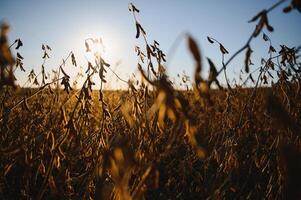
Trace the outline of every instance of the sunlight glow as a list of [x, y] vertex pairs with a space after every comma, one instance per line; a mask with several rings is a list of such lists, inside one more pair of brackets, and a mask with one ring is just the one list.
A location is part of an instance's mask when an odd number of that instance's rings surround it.
[[[114, 56], [117, 52], [118, 51], [118, 47], [116, 43], [117, 37], [114, 33], [113, 28], [103, 27], [105, 26], [99, 27], [94, 26], [96, 25], [84, 27], [76, 37], [77, 42], [78, 41], [76, 45], [76, 49], [80, 52], [84, 53], [86, 49], [85, 46], [85, 41], [88, 43], [92, 53], [96, 53], [101, 55], [104, 59], [110, 61], [114, 60], [115, 56]], [[89, 53], [85, 53], [84, 56], [91, 57], [91, 53], [89, 56]]]
[[[78, 61], [83, 68], [84, 73], [87, 69], [88, 63], [89, 62], [93, 65], [95, 65], [95, 58], [99, 56], [106, 62], [110, 64], [110, 68], [113, 70], [119, 70], [115, 68], [116, 63], [121, 60], [122, 51], [121, 46], [118, 42], [121, 39], [114, 32], [113, 28], [103, 27], [105, 26], [99, 27], [94, 26], [86, 26], [80, 29], [82, 30], [71, 40], [75, 41], [73, 46], [73, 50], [75, 54]], [[116, 87], [119, 88], [121, 83], [118, 80], [117, 82], [115, 77], [110, 70], [107, 70], [106, 77], [108, 82], [103, 86], [107, 88], [112, 88]], [[92, 78], [95, 82], [95, 90], [100, 85], [100, 81], [97, 75]], [[83, 77], [82, 79], [78, 81], [78, 85], [80, 85], [84, 79]], [[72, 74], [78, 73], [74, 70], [69, 72]], [[85, 43], [87, 43], [88, 47], [90, 51], [87, 51], [87, 47]]]

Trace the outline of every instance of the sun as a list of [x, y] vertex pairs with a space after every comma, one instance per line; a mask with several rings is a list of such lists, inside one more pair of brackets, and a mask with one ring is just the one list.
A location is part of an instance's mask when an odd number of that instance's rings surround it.
[[115, 62], [115, 57], [116, 53], [118, 50], [118, 46], [116, 42], [118, 38], [112, 27], [99, 26], [95, 25], [91, 25], [83, 28], [81, 28], [81, 30], [77, 36], [77, 48], [79, 52], [87, 58], [85, 59], [90, 59], [94, 57], [95, 55], [100, 56], [104, 59]]
[[[65, 69], [73, 76], [76, 77], [79, 71], [84, 75], [78, 81], [78, 86], [84, 81], [85, 77], [85, 73], [89, 68], [89, 61], [95, 67], [96, 62], [100, 58], [110, 65], [109, 67], [105, 66], [106, 71], [106, 84], [104, 84], [104, 87], [115, 88], [126, 87], [127, 83], [120, 81], [112, 71], [113, 71], [125, 80], [129, 77], [130, 70], [123, 66], [130, 66], [129, 62], [124, 62], [124, 55], [128, 48], [128, 43], [125, 43], [122, 35], [111, 26], [107, 24], [99, 25], [93, 24], [86, 24], [79, 28], [79, 31], [69, 36], [68, 40], [70, 41], [69, 46], [74, 53], [78, 63], [79, 68], [69, 68]], [[92, 77], [96, 84], [95, 87], [100, 85], [99, 77], [97, 74]]]
[[91, 62], [96, 58], [101, 58], [105, 57], [105, 48], [102, 41], [102, 38], [86, 38], [85, 41], [85, 47], [86, 51], [85, 56], [88, 61]]

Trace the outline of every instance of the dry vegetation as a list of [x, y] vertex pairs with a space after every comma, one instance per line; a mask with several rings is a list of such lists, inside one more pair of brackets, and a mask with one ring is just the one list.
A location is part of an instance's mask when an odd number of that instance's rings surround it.
[[[208, 42], [218, 46], [222, 56], [221, 69], [217, 70], [214, 63], [208, 58], [210, 73], [208, 79], [201, 76], [203, 58], [196, 42], [190, 35], [184, 36], [195, 63], [193, 90], [177, 91], [165, 73], [164, 64], [166, 57], [157, 41], [149, 44], [145, 31], [137, 18], [139, 11], [133, 4], [129, 4], [129, 11], [133, 14], [137, 31], [136, 38], [144, 40], [145, 46], [135, 48], [139, 59], [138, 68], [145, 81], [128, 80], [128, 91], [103, 91], [103, 84], [107, 82], [106, 71], [111, 69], [109, 64], [99, 55], [95, 55], [95, 63], [88, 63], [88, 70], [84, 73], [85, 81], [80, 89], [72, 89], [69, 75], [64, 70], [69, 61], [77, 68], [76, 56], [71, 52], [59, 67], [49, 76], [43, 64], [38, 75], [32, 70], [28, 77], [34, 88], [29, 89], [16, 87], [14, 73], [18, 69], [23, 70], [23, 58], [18, 52], [15, 59], [11, 52], [11, 48], [20, 49], [23, 45], [19, 38], [10, 47], [7, 39], [8, 25], [2, 24], [0, 47], [1, 80], [0, 109], [0, 199], [196, 199], [301, 199], [301, 159], [300, 138], [301, 116], [301, 67], [298, 57], [299, 48], [282, 45], [278, 48], [272, 46], [272, 42], [263, 30], [274, 31], [268, 20], [268, 14], [276, 7], [281, 5], [286, 1], [280, 1], [270, 8], [262, 11], [249, 21], [257, 24], [247, 43], [228, 60], [224, 62], [224, 55], [229, 53], [221, 43], [212, 37], [208, 37]], [[241, 85], [230, 86], [228, 80], [226, 86], [219, 83], [218, 77], [223, 74], [227, 79], [226, 68], [241, 51], [246, 55], [244, 73], [249, 74]], [[250, 70], [252, 54], [251, 41], [261, 35], [262, 42], [269, 44], [269, 58], [263, 58], [256, 78]], [[288, 12], [295, 9], [301, 10], [300, 1], [294, 0], [283, 11]], [[93, 90], [92, 76], [99, 76], [101, 82], [100, 91]], [[47, 45], [42, 46], [44, 63], [48, 59], [51, 48]], [[100, 41], [89, 39], [85, 41], [86, 50], [90, 51], [91, 45]], [[182, 78], [183, 84], [187, 84], [188, 78], [185, 74]], [[247, 81], [253, 86], [249, 89], [243, 88]], [[212, 85], [216, 85], [218, 89], [211, 89]]]

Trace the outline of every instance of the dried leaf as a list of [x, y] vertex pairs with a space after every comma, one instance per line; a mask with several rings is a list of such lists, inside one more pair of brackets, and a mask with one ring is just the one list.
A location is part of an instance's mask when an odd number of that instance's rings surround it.
[[257, 23], [253, 36], [256, 37], [258, 36], [262, 29], [264, 24], [263, 23], [261, 20], [258, 25]]
[[268, 70], [267, 72], [272, 79], [274, 78], [270, 72]]
[[264, 33], [263, 34], [263, 40], [265, 41], [269, 41], [270, 40], [268, 36]]
[[200, 73], [201, 73], [202, 68], [201, 61], [201, 57], [199, 49], [197, 44], [195, 40], [190, 36], [188, 36], [188, 43], [189, 49], [191, 53], [192, 54], [196, 64], [195, 67], [195, 72], [194, 77], [195, 75], [195, 82], [197, 86], [202, 80]]
[[50, 46], [46, 45], [46, 48], [51, 51], [52, 49], [51, 50]]
[[249, 67], [251, 60], [250, 59], [252, 51], [253, 52], [250, 46], [249, 45], [246, 52], [245, 61], [245, 72], [248, 73], [249, 73]]
[[188, 44], [190, 51], [191, 52], [193, 56], [195, 61], [198, 63], [202, 62], [201, 61], [201, 58], [199, 49], [197, 44], [195, 40], [190, 36], [188, 36]]
[[274, 29], [271, 25], [267, 24], [266, 23], [267, 29], [271, 32], [275, 31], [274, 30]]
[[19, 47], [23, 46], [23, 44], [21, 40], [19, 39], [15, 40], [17, 41], [17, 45], [15, 49], [19, 49]]
[[213, 44], [215, 42], [208, 36], [207, 35], [207, 40], [211, 43]]
[[186, 132], [187, 137], [188, 135], [189, 141], [194, 150], [196, 154], [200, 159], [204, 159], [206, 157], [206, 153], [204, 148], [199, 145], [196, 137], [197, 131], [197, 130], [196, 126], [191, 125], [191, 124], [187, 119], [185, 122]]
[[140, 31], [139, 24], [140, 23], [136, 22], [136, 32], [137, 30], [136, 35], [137, 40], [138, 39], [140, 35]]
[[77, 65], [76, 60], [73, 52], [71, 55], [72, 64], [76, 67]]
[[[102, 58], [101, 63], [107, 67], [110, 67], [110, 64], [105, 62]], [[106, 72], [105, 68], [104, 71]]]
[[262, 84], [268, 84], [266, 75], [263, 75], [263, 76], [264, 83]]
[[220, 50], [222, 53], [223, 54], [228, 54], [229, 53], [221, 43], [220, 46]]
[[62, 67], [60, 67], [61, 70], [65, 77], [70, 78], [70, 76], [66, 74]]
[[215, 65], [210, 58], [207, 58], [210, 68], [209, 79], [209, 87], [211, 83], [211, 82], [215, 81], [218, 73], [216, 68]]
[[42, 58], [44, 59], [49, 58], [49, 56], [45, 50], [44, 53], [44, 54]]
[[20, 63], [19, 68], [20, 66], [21, 71], [25, 72], [26, 71], [23, 66], [23, 63]]
[[149, 60], [151, 57], [152, 56], [156, 56], [156, 55], [152, 50], [149, 45], [145, 46], [147, 47], [147, 56]]
[[129, 11], [134, 12], [140, 13], [138, 12], [140, 12], [139, 9], [136, 8], [133, 4], [134, 3], [130, 3], [129, 6]]
[[260, 12], [258, 16], [259, 18], [260, 16], [260, 19], [257, 25], [256, 24], [256, 28], [253, 35], [255, 37], [259, 36], [258, 35], [261, 31], [264, 26], [264, 24], [271, 33], [273, 31], [273, 27], [269, 25], [267, 14], [267, 12], [268, 11], [264, 10]]
[[259, 20], [259, 16], [260, 18], [265, 11], [266, 13], [266, 10], [263, 10], [260, 12], [250, 20], [248, 21], [249, 23], [252, 22], [257, 21], [258, 18]]
[[37, 77], [35, 77], [33, 84], [35, 85], [39, 85], [39, 83], [37, 79]]
[[20, 60], [24, 59], [17, 51], [17, 58], [22, 59]]
[[255, 82], [255, 81], [253, 77], [252, 78], [252, 74], [250, 74], [249, 77], [254, 84]]
[[137, 22], [136, 23], [136, 30], [137, 28], [136, 38], [139, 38], [140, 34], [140, 30], [145, 36], [146, 34], [146, 33], [141, 25]]
[[269, 48], [269, 53], [274, 52], [275, 54], [276, 50], [275, 49], [271, 44]]
[[89, 45], [87, 41], [85, 41], [86, 52], [90, 52], [91, 51], [89, 47]]
[[297, 11], [301, 12], [301, 1], [299, 0], [292, 0], [292, 4], [291, 2], [293, 8], [299, 10]]
[[292, 5], [290, 5], [286, 7], [283, 9], [284, 14], [285, 13], [287, 13], [292, 11], [293, 9]]

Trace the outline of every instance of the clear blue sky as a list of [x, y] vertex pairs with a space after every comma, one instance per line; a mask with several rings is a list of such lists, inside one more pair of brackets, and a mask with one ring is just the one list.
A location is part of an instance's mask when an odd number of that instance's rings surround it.
[[[118, 74], [125, 79], [129, 78], [133, 72], [137, 72], [136, 67], [137, 59], [133, 48], [137, 44], [141, 44], [140, 40], [135, 40], [135, 26], [133, 18], [128, 9], [129, 0], [47, 0], [0, 0], [0, 19], [9, 22], [12, 28], [9, 37], [11, 42], [20, 37], [24, 45], [19, 51], [25, 58], [25, 64], [26, 72], [18, 72], [17, 77], [20, 85], [27, 79], [27, 75], [32, 68], [39, 73], [42, 60], [41, 44], [45, 43], [52, 47], [51, 60], [45, 64], [47, 72], [57, 68], [63, 58], [67, 56], [70, 50], [74, 51], [80, 65], [86, 68], [84, 39], [90, 37], [102, 37], [107, 50], [106, 58], [113, 66], [118, 60], [122, 63], [115, 69]], [[160, 42], [161, 47], [167, 56], [170, 48], [178, 35], [185, 31], [191, 33], [198, 41], [204, 58], [209, 57], [220, 67], [220, 55], [218, 47], [208, 43], [206, 39], [207, 34], [221, 41], [231, 54], [246, 42], [255, 25], [246, 22], [262, 9], [270, 6], [277, 1], [271, 0], [189, 0], [134, 0], [132, 1], [140, 10], [138, 18], [145, 30], [149, 41], [155, 39]], [[272, 33], [267, 33], [277, 48], [282, 44], [293, 46], [301, 45], [301, 14], [296, 11], [286, 14], [282, 13], [282, 8], [290, 2], [287, 2], [269, 14], [270, 23], [276, 30]], [[186, 42], [182, 42], [168, 65], [168, 74], [173, 77], [185, 70], [189, 76], [193, 70], [193, 62], [186, 46]], [[259, 64], [260, 56], [267, 55], [268, 44], [263, 41], [260, 36], [251, 46], [255, 51], [253, 59], [254, 64]], [[237, 76], [244, 62], [242, 55], [231, 65], [228, 71], [230, 79]], [[122, 87], [121, 83], [108, 73], [108, 77], [112, 77], [110, 85], [116, 87]], [[69, 64], [66, 67], [66, 71], [75, 74], [76, 69]], [[208, 66], [204, 59], [204, 65]]]

